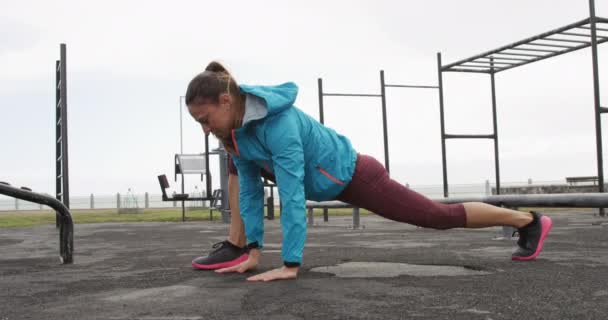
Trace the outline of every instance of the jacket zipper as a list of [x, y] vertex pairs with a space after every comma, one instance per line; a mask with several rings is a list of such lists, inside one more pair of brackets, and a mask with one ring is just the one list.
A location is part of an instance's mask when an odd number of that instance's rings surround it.
[[322, 168], [319, 166], [317, 166], [317, 169], [324, 175], [328, 178], [335, 183], [340, 185], [344, 185], [344, 182], [341, 181], [337, 179], [330, 174]]

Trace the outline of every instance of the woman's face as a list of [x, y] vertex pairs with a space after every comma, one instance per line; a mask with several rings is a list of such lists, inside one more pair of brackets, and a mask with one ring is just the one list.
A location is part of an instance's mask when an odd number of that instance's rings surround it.
[[217, 103], [205, 102], [189, 105], [188, 110], [190, 114], [196, 121], [200, 123], [206, 135], [207, 134], [211, 133], [219, 139], [222, 140], [229, 139], [233, 128], [234, 120], [234, 109], [232, 106], [232, 97], [225, 93], [220, 95]]

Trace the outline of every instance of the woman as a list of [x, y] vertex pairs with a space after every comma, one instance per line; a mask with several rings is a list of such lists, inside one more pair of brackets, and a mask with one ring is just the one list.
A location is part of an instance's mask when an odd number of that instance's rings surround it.
[[517, 250], [512, 255], [512, 260], [531, 260], [537, 257], [542, 249], [543, 242], [552, 225], [551, 219], [538, 213], [526, 213], [480, 203], [446, 204], [437, 203], [407, 188], [390, 178], [386, 170], [375, 158], [356, 153], [347, 138], [324, 126], [294, 106], [298, 90], [296, 84], [288, 83], [277, 86], [261, 86], [239, 85], [220, 63], [213, 62], [190, 82], [186, 95], [186, 103], [191, 116], [201, 124], [205, 133], [213, 133], [231, 154], [239, 176], [239, 204], [249, 251], [248, 259], [235, 266], [220, 269], [216, 272], [244, 272], [257, 266], [263, 244], [264, 227], [263, 186], [261, 180], [261, 170], [271, 173], [276, 179], [282, 204], [281, 225], [283, 234], [282, 251], [284, 266], [248, 278], [249, 281], [266, 281], [296, 278], [301, 263], [306, 235], [306, 200], [324, 201], [339, 200], [370, 211], [389, 219], [435, 229], [464, 228], [479, 228], [495, 226], [511, 226], [519, 229], [520, 237]]

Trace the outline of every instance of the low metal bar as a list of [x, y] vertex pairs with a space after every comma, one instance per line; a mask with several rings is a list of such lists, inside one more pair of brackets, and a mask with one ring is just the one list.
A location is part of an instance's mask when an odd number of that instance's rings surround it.
[[591, 18], [587, 18], [580, 21], [575, 22], [560, 28], [549, 31], [526, 39], [507, 45], [501, 47], [497, 49], [489, 51], [449, 64], [443, 67], [443, 69], [449, 69], [450, 67], [458, 65], [464, 62], [474, 60], [478, 58], [494, 54], [504, 50], [518, 46], [522, 44], [531, 42], [535, 40], [539, 39], [576, 27], [584, 25], [589, 23], [590, 19]]
[[27, 201], [49, 206], [57, 212], [60, 218], [59, 224], [60, 242], [60, 259], [63, 264], [69, 264], [73, 263], [73, 221], [69, 209], [62, 203], [58, 200], [52, 197], [26, 190], [17, 188], [4, 184], [0, 183], [0, 194]]
[[604, 107], [600, 107], [600, 109], [599, 107], [600, 113], [608, 113], [608, 108]]
[[[449, 204], [471, 202], [481, 202], [497, 206], [512, 207], [541, 207], [564, 208], [599, 208], [608, 207], [608, 193], [571, 193], [567, 194], [540, 194], [518, 195], [499, 195], [472, 197], [436, 198], [431, 199], [437, 202]], [[339, 201], [331, 201], [321, 202], [307, 201], [306, 208], [352, 208], [352, 205]]]
[[445, 139], [494, 139], [495, 137], [495, 135], [494, 134], [484, 135], [475, 135], [457, 134], [445, 134]]
[[353, 97], [382, 97], [382, 95], [380, 94], [350, 94], [332, 93], [323, 93], [323, 96], [337, 96], [346, 97], [344, 96]]
[[432, 86], [416, 85], [400, 85], [386, 84], [385, 87], [405, 88], [428, 88], [437, 89], [440, 87], [436, 86]]

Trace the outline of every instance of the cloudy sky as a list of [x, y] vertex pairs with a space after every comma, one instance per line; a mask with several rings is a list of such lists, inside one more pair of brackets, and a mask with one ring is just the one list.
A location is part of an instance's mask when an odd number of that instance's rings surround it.
[[[0, 1], [0, 180], [31, 187], [38, 191], [54, 193], [54, 65], [59, 56], [59, 43], [67, 43], [70, 177], [71, 195], [110, 194], [132, 188], [137, 192], [159, 193], [156, 178], [159, 173], [173, 174], [173, 155], [180, 150], [179, 119], [179, 100], [191, 78], [215, 58], [225, 63], [240, 83], [275, 84], [293, 80], [301, 87], [296, 106], [318, 118], [317, 78], [322, 77], [326, 92], [380, 93], [379, 70], [384, 70], [389, 84], [437, 85], [436, 53], [441, 51], [446, 64], [589, 17], [588, 1], [580, 0], [351, 1], [112, 1]], [[587, 49], [500, 73], [496, 76], [501, 174], [503, 181], [556, 181], [572, 176], [596, 174], [591, 51]], [[387, 89], [391, 172], [397, 180], [414, 185], [429, 185], [442, 183], [439, 112], [437, 90]], [[489, 75], [444, 73], [447, 133], [490, 134], [492, 129]], [[327, 124], [350, 137], [357, 150], [383, 159], [380, 101], [375, 98], [329, 98], [325, 100]], [[453, 140], [447, 142], [449, 179], [451, 183], [481, 183], [494, 177], [493, 143], [489, 140]], [[184, 153], [197, 153], [203, 150], [201, 129], [184, 113]], [[601, 88], [607, 88], [608, 48], [600, 45]], [[595, 1], [598, 15], [608, 17], [608, 0]], [[608, 91], [603, 90], [603, 105], [607, 105]], [[201, 183], [189, 178], [188, 187]]]

